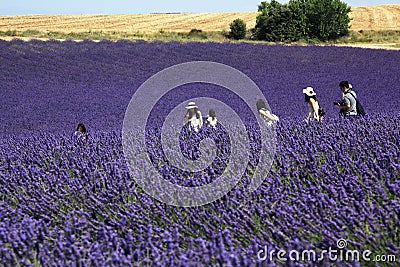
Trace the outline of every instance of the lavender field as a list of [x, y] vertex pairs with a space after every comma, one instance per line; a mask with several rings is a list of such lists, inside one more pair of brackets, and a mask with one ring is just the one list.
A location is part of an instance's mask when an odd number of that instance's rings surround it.
[[[0, 43], [0, 265], [9, 266], [398, 266], [400, 262], [400, 104], [400, 52], [394, 51], [338, 47], [264, 45], [259, 44], [102, 41], [28, 41], [13, 40]], [[259, 86], [274, 113], [278, 115], [276, 156], [270, 172], [261, 187], [251, 193], [245, 188], [251, 178], [251, 171], [245, 173], [240, 183], [223, 198], [207, 205], [188, 208], [169, 206], [154, 199], [145, 193], [130, 175], [123, 153], [121, 132], [125, 111], [132, 96], [143, 82], [164, 68], [190, 61], [211, 61], [225, 64], [244, 72]], [[208, 84], [189, 84], [177, 88], [162, 99], [153, 114], [161, 118], [177, 105], [195, 97], [205, 96], [217, 99], [232, 107], [249, 122], [252, 116], [238, 97], [223, 88]], [[258, 255], [261, 249], [292, 251], [337, 249], [339, 239], [347, 240], [344, 250], [371, 251], [371, 261], [330, 259], [298, 261], [275, 259], [259, 260]], [[226, 166], [230, 147], [225, 131], [217, 128], [216, 133], [219, 152], [214, 168], [194, 177], [176, 172], [161, 162], [159, 169], [171, 182], [188, 186], [208, 182]], [[369, 116], [347, 121], [340, 117], [332, 102], [339, 100], [341, 95], [338, 85], [341, 80], [350, 80]], [[322, 123], [304, 123], [307, 109], [302, 91], [307, 85], [314, 88], [327, 115]], [[71, 137], [80, 121], [88, 127], [90, 138], [86, 143]], [[147, 150], [155, 159], [162, 154], [156, 140]], [[376, 262], [376, 255], [395, 255], [397, 260]], [[256, 149], [248, 152], [251, 159], [248, 166], [257, 164]], [[156, 120], [148, 122], [157, 130], [161, 121]], [[183, 153], [190, 154], [189, 148], [183, 144]]]

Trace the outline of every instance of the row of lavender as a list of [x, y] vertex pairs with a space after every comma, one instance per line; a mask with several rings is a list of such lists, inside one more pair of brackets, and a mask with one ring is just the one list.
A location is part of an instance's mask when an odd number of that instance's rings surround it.
[[[256, 253], [262, 248], [293, 250], [336, 248], [336, 242], [340, 237], [349, 241], [347, 249], [370, 250], [376, 255], [398, 255], [400, 250], [398, 227], [400, 204], [399, 199], [399, 113], [398, 52], [328, 47], [295, 47], [242, 44], [135, 42], [81, 42], [36, 41], [26, 42], [16, 40], [0, 43], [1, 114], [0, 173], [0, 258], [3, 265], [42, 265], [95, 266], [99, 265], [144, 266], [195, 266], [204, 265], [249, 266], [259, 263]], [[256, 192], [249, 194], [246, 189], [247, 177], [225, 197], [214, 203], [196, 208], [175, 208], [157, 202], [142, 191], [129, 174], [122, 152], [120, 130], [125, 109], [133, 93], [150, 76], [168, 66], [193, 60], [209, 60], [227, 64], [244, 72], [259, 85], [274, 112], [282, 118], [277, 128], [278, 138], [276, 161], [264, 183]], [[207, 96], [219, 99], [243, 114], [247, 111], [239, 99], [222, 88], [209, 85], [192, 84], [180, 87], [164, 97], [155, 110], [161, 117], [179, 103], [192, 97]], [[352, 121], [340, 119], [330, 103], [339, 97], [337, 81], [348, 78], [359, 91], [369, 114], [369, 118]], [[304, 110], [301, 89], [308, 85], [314, 86], [329, 114], [323, 123], [307, 125], [302, 121]], [[74, 127], [81, 120], [89, 126], [92, 138], [85, 144], [70, 138]], [[332, 265], [375, 265], [367, 262], [336, 262]], [[326, 257], [324, 262], [298, 262], [293, 264], [313, 266], [327, 264]], [[209, 183], [208, 176], [197, 176], [195, 183]], [[165, 174], [172, 182], [181, 183], [181, 177]], [[229, 142], [221, 142], [221, 151], [229, 152]], [[149, 148], [150, 156], [159, 157], [159, 151]], [[280, 263], [276, 260], [268, 263], [272, 266]], [[249, 150], [249, 158], [255, 158]], [[225, 153], [219, 157], [224, 161]]]
[[[35, 263], [44, 266], [94, 266], [106, 264], [125, 266], [196, 266], [203, 265], [250, 266], [259, 263], [257, 252], [266, 246], [271, 249], [299, 250], [336, 248], [336, 241], [341, 238], [348, 240], [348, 250], [371, 250], [374, 255], [400, 255], [398, 227], [400, 203], [399, 131], [386, 131], [396, 128], [400, 121], [400, 116], [377, 115], [353, 125], [347, 121], [332, 119], [321, 125], [307, 125], [294, 121], [280, 123], [276, 161], [262, 186], [250, 195], [244, 186], [239, 185], [225, 197], [211, 204], [195, 208], [180, 208], [168, 206], [153, 199], [143, 192], [129, 175], [124, 159], [119, 135], [111, 133], [97, 134], [85, 144], [74, 141], [68, 136], [43, 133], [27, 138], [9, 138], [1, 148], [0, 175], [1, 188], [0, 195], [0, 258], [2, 264], [28, 266]], [[330, 262], [333, 266], [372, 264], [361, 260], [357, 262]], [[306, 266], [324, 265], [330, 260], [326, 259], [320, 262], [292, 262]], [[345, 135], [338, 131], [337, 127], [347, 127], [349, 134]], [[271, 267], [279, 262], [271, 261]]]
[[[40, 130], [47, 130], [52, 132], [71, 131], [78, 121], [86, 123], [90, 130], [113, 130], [120, 131], [125, 110], [135, 90], [151, 76], [167, 67], [180, 63], [199, 60], [219, 62], [238, 69], [250, 77], [263, 92], [271, 107], [273, 112], [283, 119], [304, 117], [306, 111], [302, 91], [307, 86], [312, 86], [316, 91], [323, 107], [328, 112], [327, 116], [336, 118], [338, 110], [331, 104], [341, 98], [338, 83], [342, 80], [350, 80], [369, 113], [390, 112], [399, 113], [398, 100], [400, 96], [399, 70], [400, 53], [393, 51], [334, 47], [268, 46], [259, 44], [151, 42], [103, 41], [97, 43], [89, 41], [80, 42], [66, 41], [29, 41], [14, 40], [9, 42], [0, 40], [0, 105], [1, 109], [0, 124], [0, 133], [12, 134]], [[178, 92], [171, 96], [172, 99], [182, 101], [198, 91], [191, 89]], [[168, 106], [169, 99], [163, 99]], [[210, 94], [204, 91], [205, 97]]]

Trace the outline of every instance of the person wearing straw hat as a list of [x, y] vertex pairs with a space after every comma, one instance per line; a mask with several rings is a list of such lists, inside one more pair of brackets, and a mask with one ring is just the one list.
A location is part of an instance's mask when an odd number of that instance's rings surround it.
[[209, 126], [215, 128], [217, 124], [217, 119], [216, 114], [214, 109], [210, 109], [207, 118], [206, 123], [205, 121], [206, 126]]
[[198, 108], [198, 106], [194, 103], [196, 102], [189, 102], [187, 106], [186, 107], [187, 111], [185, 117], [185, 125], [188, 125], [190, 131], [193, 130], [196, 132], [199, 132], [203, 125], [203, 121], [201, 113]]
[[257, 109], [262, 118], [269, 120], [267, 121], [268, 125], [272, 125], [274, 122], [278, 122], [279, 120], [278, 116], [275, 116], [277, 115], [271, 113], [266, 107], [266, 106], [265, 102], [261, 99], [258, 99], [256, 103]]
[[302, 90], [305, 96], [305, 101], [307, 104], [308, 108], [308, 112], [306, 120], [307, 122], [310, 121], [314, 120], [319, 121], [322, 119], [320, 115], [321, 111], [318, 100], [316, 96], [316, 94], [313, 88], [312, 87], [308, 87]]

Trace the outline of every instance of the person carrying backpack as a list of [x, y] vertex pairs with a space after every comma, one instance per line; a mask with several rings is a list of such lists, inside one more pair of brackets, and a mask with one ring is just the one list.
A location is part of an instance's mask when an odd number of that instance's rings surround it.
[[364, 116], [365, 112], [360, 102], [357, 98], [357, 93], [352, 90], [352, 86], [347, 82], [349, 81], [342, 81], [338, 84], [343, 94], [342, 95], [342, 101], [338, 102], [334, 102], [335, 105], [339, 106], [340, 110], [340, 114], [342, 114], [346, 117], [351, 116], [361, 115]]

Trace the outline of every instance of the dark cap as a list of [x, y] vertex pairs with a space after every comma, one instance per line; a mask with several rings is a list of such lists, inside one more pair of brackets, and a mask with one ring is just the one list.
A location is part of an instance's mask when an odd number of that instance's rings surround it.
[[266, 109], [266, 105], [264, 101], [262, 99], [258, 99], [256, 103], [257, 109], [258, 111], [262, 109]]
[[216, 114], [214, 109], [210, 109], [208, 115], [211, 117], [216, 117]]
[[348, 81], [342, 81], [339, 83], [339, 87], [342, 87], [349, 88], [349, 84]]

